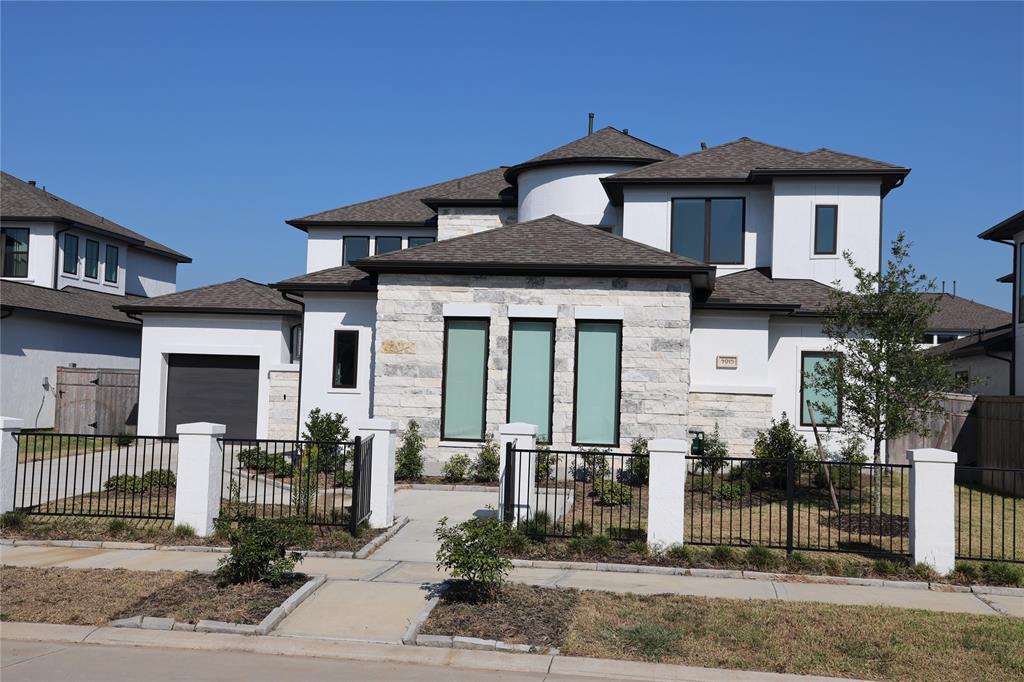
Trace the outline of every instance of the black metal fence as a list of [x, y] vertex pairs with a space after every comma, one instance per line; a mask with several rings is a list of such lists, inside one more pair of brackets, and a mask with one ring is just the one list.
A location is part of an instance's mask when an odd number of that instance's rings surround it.
[[371, 511], [371, 492], [373, 435], [365, 439], [356, 438], [353, 447], [354, 452], [353, 465], [353, 488], [351, 510], [349, 516], [349, 530], [355, 536], [361, 523], [368, 521]]
[[956, 558], [961, 559], [988, 561], [1002, 561], [1024, 563], [1024, 469], [969, 467], [958, 466], [955, 470], [956, 490]]
[[[356, 515], [352, 514], [355, 454], [364, 452], [361, 437], [351, 442], [251, 439], [221, 439], [223, 450], [223, 477], [220, 513], [221, 517], [298, 518], [311, 525], [351, 527], [357, 526]], [[360, 488], [369, 488], [369, 471], [360, 472]], [[359, 457], [360, 466], [365, 464], [365, 457]]]
[[[622, 540], [646, 539], [647, 497], [649, 462], [648, 456], [599, 450], [571, 451], [540, 448], [530, 450], [506, 447], [506, 473], [504, 493], [505, 519], [514, 519], [528, 534], [552, 537], [575, 537], [593, 535], [603, 535]], [[529, 474], [521, 475], [530, 466], [534, 467], [532, 494], [529, 485]]]
[[177, 438], [123, 435], [61, 434], [22, 432], [17, 435], [18, 455], [14, 479], [15, 509], [35, 514], [67, 516], [85, 516], [151, 519], [173, 519], [177, 464]]

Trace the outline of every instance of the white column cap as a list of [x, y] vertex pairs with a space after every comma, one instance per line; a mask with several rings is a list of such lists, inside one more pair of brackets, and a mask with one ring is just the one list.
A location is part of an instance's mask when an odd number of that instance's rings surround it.
[[955, 452], [934, 448], [922, 448], [918, 449], [907, 449], [907, 460], [912, 463], [918, 462], [949, 463], [955, 464], [958, 460], [958, 454]]
[[652, 452], [671, 452], [688, 453], [688, 448], [687, 441], [683, 439], [653, 439], [648, 442], [648, 449]]
[[530, 436], [536, 436], [538, 429], [536, 425], [520, 422], [504, 424], [499, 427], [499, 434], [503, 436], [513, 436], [517, 435]]
[[398, 431], [398, 421], [396, 420], [384, 418], [372, 418], [360, 423], [356, 428], [360, 430], [387, 431]]
[[9, 431], [19, 430], [23, 428], [24, 420], [12, 417], [0, 416], [0, 430]]
[[226, 430], [226, 426], [222, 424], [206, 422], [194, 422], [196, 423], [181, 424], [177, 426], [177, 435], [202, 435], [221, 436], [225, 434]]

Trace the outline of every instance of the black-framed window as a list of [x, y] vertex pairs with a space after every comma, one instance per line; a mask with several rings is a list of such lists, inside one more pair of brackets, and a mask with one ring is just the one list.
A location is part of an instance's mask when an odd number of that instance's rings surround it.
[[617, 446], [619, 441], [622, 321], [587, 321], [577, 320], [576, 324], [575, 345], [573, 428], [573, 444], [584, 446]]
[[87, 239], [85, 250], [85, 260], [84, 277], [94, 279], [98, 278], [99, 256], [99, 242]]
[[301, 361], [302, 355], [303, 331], [303, 325], [301, 324], [292, 325], [290, 339], [290, 352], [291, 362], [294, 363]]
[[936, 343], [939, 344], [947, 343], [951, 341], [955, 340], [960, 337], [956, 334], [936, 334]]
[[104, 278], [107, 283], [116, 283], [118, 279], [118, 269], [119, 251], [118, 247], [107, 244], [105, 251]]
[[2, 270], [0, 276], [24, 278], [28, 276], [28, 267], [30, 232], [29, 228], [2, 228], [3, 253], [2, 258]]
[[814, 255], [835, 255], [837, 251], [837, 227], [838, 205], [815, 205], [814, 251]]
[[1024, 241], [1018, 247], [1017, 268], [1016, 266], [1017, 280], [1017, 318], [1019, 323], [1024, 323]]
[[483, 441], [485, 432], [489, 323], [489, 318], [445, 318], [444, 337], [441, 430], [442, 439], [452, 441]]
[[686, 198], [672, 200], [671, 249], [673, 253], [709, 263], [720, 264], [742, 264], [744, 260], [745, 198], [706, 198], [696, 199]]
[[369, 237], [359, 236], [347, 236], [343, 238], [343, 264], [347, 265], [355, 261], [369, 256]]
[[509, 353], [507, 415], [507, 422], [521, 422], [538, 425], [537, 440], [542, 443], [550, 443], [552, 422], [555, 332], [555, 321], [551, 319], [515, 319], [509, 321]]
[[77, 275], [78, 271], [78, 263], [79, 239], [77, 235], [65, 233], [63, 242], [63, 264], [62, 269], [64, 273], [68, 274]]
[[358, 375], [358, 348], [359, 334], [358, 330], [337, 330], [334, 334], [333, 363], [332, 372], [332, 388], [356, 388]]
[[[812, 426], [810, 411], [807, 404], [809, 400], [814, 410], [814, 419], [817, 426], [832, 427], [842, 425], [842, 409], [841, 398], [836, 390], [812, 387], [807, 385], [810, 380], [814, 375], [817, 366], [838, 356], [834, 353], [823, 351], [803, 351], [801, 355], [800, 404], [800, 426]], [[825, 413], [820, 406], [827, 406], [829, 414]]]
[[434, 237], [426, 236], [414, 236], [408, 238], [408, 247], [411, 248], [424, 245], [433, 243], [436, 241]]
[[379, 236], [375, 238], [375, 255], [379, 255], [402, 250], [402, 238], [393, 236]]

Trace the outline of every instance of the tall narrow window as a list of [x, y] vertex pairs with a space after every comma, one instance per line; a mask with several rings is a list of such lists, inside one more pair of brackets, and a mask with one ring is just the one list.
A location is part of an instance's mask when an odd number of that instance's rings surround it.
[[1016, 271], [1017, 273], [1017, 295], [1018, 299], [1017, 312], [1019, 323], [1024, 323], [1024, 241], [1018, 245], [1018, 254]]
[[334, 345], [332, 383], [332, 388], [356, 388], [357, 384], [358, 354], [358, 344], [359, 332], [355, 330], [335, 330]]
[[78, 262], [79, 240], [78, 236], [66, 232], [64, 236], [63, 255], [63, 272], [68, 274], [77, 275], [78, 271]]
[[836, 356], [832, 352], [801, 352], [801, 385], [800, 396], [801, 426], [812, 426], [810, 412], [807, 404], [809, 400], [814, 410], [814, 422], [819, 426], [837, 426], [841, 424], [841, 400], [834, 390], [815, 388], [810, 385], [817, 366]]
[[23, 278], [28, 276], [28, 263], [30, 230], [26, 228], [2, 228], [3, 252], [1, 277], [18, 277]]
[[402, 237], [389, 236], [381, 237], [380, 236], [375, 238], [375, 255], [380, 255], [401, 250], [402, 246]]
[[709, 263], [724, 264], [742, 264], [744, 256], [744, 226], [745, 200], [741, 198], [722, 198], [718, 199], [676, 199], [672, 201], [671, 249], [673, 253]]
[[595, 321], [578, 321], [576, 328], [575, 383], [574, 398], [574, 445], [618, 446], [619, 432], [619, 403], [621, 360], [621, 322]]
[[95, 241], [86, 239], [85, 262], [84, 276], [87, 278], [96, 279], [98, 276], [99, 252], [99, 243]]
[[118, 260], [119, 252], [118, 247], [111, 245], [107, 245], [105, 251], [104, 278], [106, 282], [112, 283], [116, 283], [118, 278]]
[[343, 237], [343, 264], [347, 265], [353, 262], [369, 255], [369, 237], [358, 237], [354, 236], [350, 237]]
[[837, 219], [838, 207], [834, 205], [816, 205], [815, 210], [814, 253], [818, 255], [833, 255], [837, 253]]
[[484, 437], [489, 323], [488, 319], [446, 318], [445, 323], [444, 352], [444, 372], [442, 392], [442, 439], [447, 440], [481, 441]]
[[427, 244], [434, 243], [436, 238], [432, 237], [424, 237], [409, 237], [408, 242], [409, 249], [410, 248]]
[[508, 422], [523, 422], [536, 425], [538, 429], [537, 438], [539, 442], [551, 443], [551, 428], [555, 325], [554, 320], [511, 320], [510, 325], [510, 354], [508, 390]]

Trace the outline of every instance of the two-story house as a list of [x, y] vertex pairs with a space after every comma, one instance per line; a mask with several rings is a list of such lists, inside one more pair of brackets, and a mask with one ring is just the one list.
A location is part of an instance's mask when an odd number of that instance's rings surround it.
[[0, 186], [0, 225], [3, 252], [0, 264], [0, 308], [2, 312], [0, 339], [0, 414], [22, 419], [27, 428], [51, 428], [54, 424], [56, 367], [61, 366], [116, 369], [138, 369], [141, 344], [141, 323], [115, 308], [120, 303], [175, 292], [177, 264], [191, 262], [187, 256], [44, 190], [33, 181], [26, 182], [4, 172]]
[[[249, 388], [217, 388], [212, 403], [228, 405], [245, 390], [259, 389], [255, 408], [235, 430], [257, 436], [292, 434], [312, 408], [342, 412], [355, 422], [374, 416], [421, 423], [432, 467], [464, 448], [475, 448], [504, 421], [536, 423], [541, 440], [557, 447], [626, 447], [634, 436], [685, 438], [690, 430], [711, 430], [717, 422], [735, 454], [749, 453], [756, 432], [784, 412], [809, 434], [811, 422], [804, 400], [839, 400], [804, 388], [803, 376], [825, 357], [820, 315], [834, 281], [850, 287], [855, 280], [841, 253], [849, 250], [860, 265], [877, 269], [881, 257], [882, 201], [910, 172], [904, 167], [825, 149], [803, 153], [746, 138], [680, 155], [612, 128], [605, 128], [527, 161], [287, 221], [307, 234], [307, 273], [273, 285], [290, 308], [273, 308], [261, 285], [233, 282], [125, 306], [145, 319], [140, 430], [171, 434], [189, 390], [168, 380], [168, 358], [187, 344], [207, 348], [207, 365], [249, 363]], [[264, 302], [245, 309], [243, 288]]]

